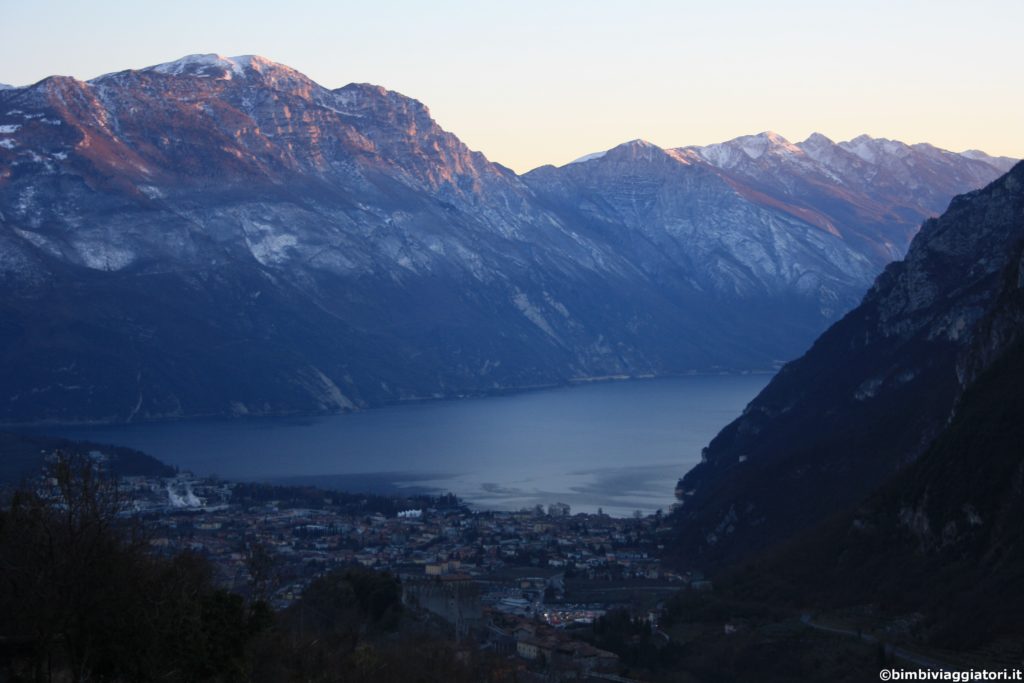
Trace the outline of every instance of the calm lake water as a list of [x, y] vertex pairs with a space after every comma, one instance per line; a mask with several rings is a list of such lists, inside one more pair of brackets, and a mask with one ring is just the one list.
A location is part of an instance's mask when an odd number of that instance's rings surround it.
[[701, 376], [601, 383], [496, 397], [410, 404], [330, 417], [203, 420], [110, 427], [68, 428], [58, 435], [135, 447], [183, 469], [235, 479], [308, 483], [341, 489], [387, 492], [396, 488], [452, 492], [481, 508], [512, 509], [555, 502], [569, 503], [574, 511], [597, 511], [619, 516], [668, 508], [674, 502], [673, 491], [678, 478], [699, 461], [701, 449], [768, 383], [771, 375]]

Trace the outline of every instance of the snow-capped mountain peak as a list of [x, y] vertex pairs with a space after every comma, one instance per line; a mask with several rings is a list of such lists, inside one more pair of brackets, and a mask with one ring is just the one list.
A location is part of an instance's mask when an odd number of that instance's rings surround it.
[[797, 144], [804, 154], [813, 161], [827, 167], [835, 166], [834, 157], [839, 149], [834, 141], [828, 137], [818, 132], [814, 132], [803, 141]]
[[626, 142], [619, 146], [626, 146], [640, 148], [658, 148], [658, 146], [646, 140], [639, 138], [637, 138]]
[[798, 146], [794, 145], [782, 136], [772, 131], [765, 131], [754, 135], [743, 136], [721, 143], [698, 147], [689, 147], [703, 159], [716, 167], [730, 169], [742, 164], [761, 159], [767, 155], [780, 156], [802, 156], [803, 152]]
[[[217, 80], [231, 80], [235, 78], [243, 78], [250, 72], [265, 74], [270, 72], [281, 73], [307, 80], [298, 72], [291, 68], [259, 55], [252, 54], [229, 57], [213, 53], [193, 54], [168, 62], [142, 68], [136, 71], [143, 73], [153, 73], [170, 76], [209, 78]], [[90, 80], [89, 84], [100, 85], [110, 82], [122, 74], [135, 72], [130, 70], [126, 72], [117, 72], [105, 74]]]
[[743, 146], [744, 150], [751, 158], [756, 159], [768, 153], [801, 155], [802, 151], [798, 147], [782, 136], [772, 131], [766, 131], [753, 136], [744, 142]]
[[85, 82], [93, 86], [103, 86], [116, 83], [129, 74], [138, 73], [153, 73], [172, 76], [187, 76], [220, 79], [230, 79], [237, 74], [241, 75], [241, 67], [222, 55], [210, 53], [211, 54], [193, 54], [168, 62], [144, 67], [137, 69], [130, 69], [106, 73], [90, 79]]
[[610, 161], [651, 161], [667, 158], [667, 154], [661, 147], [642, 139], [635, 139], [619, 145], [609, 150], [603, 155], [602, 159]]
[[849, 141], [838, 143], [840, 147], [851, 152], [869, 163], [875, 163], [881, 156], [907, 156], [910, 152], [910, 146], [904, 143], [884, 138], [873, 138], [863, 133]]
[[814, 132], [803, 141], [797, 144], [806, 154], [808, 149], [809, 148], [819, 148], [836, 145], [835, 142], [830, 138], [819, 132]]
[[254, 55], [248, 55], [233, 57], [225, 57], [221, 55], [212, 53], [188, 55], [182, 58], [150, 67], [143, 70], [169, 75], [188, 75], [199, 76], [220, 75], [226, 71], [238, 76], [244, 75], [244, 70], [258, 64], [272, 64], [270, 60]]

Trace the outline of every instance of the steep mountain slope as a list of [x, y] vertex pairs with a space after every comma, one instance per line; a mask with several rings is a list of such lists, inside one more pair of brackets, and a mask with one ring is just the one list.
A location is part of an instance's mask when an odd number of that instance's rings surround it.
[[908, 145], [897, 141], [860, 136], [850, 141], [835, 143], [818, 132], [796, 145], [771, 132], [753, 136], [745, 136], [722, 144], [691, 148], [697, 154], [736, 180], [782, 203], [796, 207], [825, 229], [840, 231], [846, 239], [884, 263], [902, 257], [922, 221], [943, 212], [952, 196], [984, 185], [1009, 169], [1009, 165], [990, 157], [956, 154], [925, 144]]
[[523, 179], [565, 222], [620, 239], [618, 249], [651, 273], [678, 272], [681, 263], [693, 286], [706, 293], [738, 293], [744, 296], [765, 292], [790, 299], [791, 319], [801, 320], [809, 329], [822, 328], [858, 303], [865, 289], [887, 263], [902, 256], [922, 221], [941, 212], [956, 193], [982, 186], [1005, 171], [1003, 159], [950, 153], [927, 145], [910, 145], [863, 136], [838, 145], [818, 133], [796, 145], [768, 131], [715, 145], [664, 150], [640, 140], [582, 158], [561, 168], [545, 166], [526, 174]]
[[523, 177], [552, 210], [563, 216], [566, 222], [616, 242], [620, 253], [628, 253], [646, 274], [666, 279], [683, 273], [690, 288], [709, 297], [756, 297], [769, 294], [786, 300], [808, 332], [853, 306], [880, 265], [872, 262], [865, 254], [803, 219], [767, 202], [752, 200], [743, 187], [730, 182], [691, 153], [664, 150], [641, 140], [616, 147], [599, 157], [558, 168], [544, 166]]
[[[1014, 665], [1024, 653], [1024, 528], [1019, 524], [1024, 508], [1024, 329], [1024, 245], [1019, 244], [1005, 271], [993, 310], [978, 326], [973, 343], [963, 356], [964, 380], [968, 386], [957, 403], [953, 419], [919, 460], [894, 476], [853, 511], [784, 546], [732, 577], [731, 589], [749, 598], [831, 609], [870, 605], [881, 606], [883, 618], [918, 614], [917, 638], [938, 646], [959, 650], [985, 647], [989, 656], [1012, 657], [1002, 663]], [[1004, 642], [998, 648], [987, 645], [997, 640]], [[1015, 651], [1005, 645], [1016, 641]]]
[[[823, 326], [854, 304], [891, 252], [868, 245], [891, 240], [886, 223], [862, 243], [820, 225], [803, 207], [783, 206], [688, 152], [625, 145], [622, 161], [584, 195], [601, 209], [565, 197], [536, 179], [575, 173], [539, 171], [523, 178], [475, 153], [438, 126], [422, 103], [375, 86], [354, 84], [330, 91], [287, 67], [259, 57], [195, 55], [168, 64], [103, 76], [88, 82], [57, 76], [28, 87], [0, 91], [0, 409], [0, 422], [123, 421], [204, 415], [334, 411], [429, 396], [452, 396], [566, 382], [573, 378], [766, 368], [801, 351]], [[992, 170], [983, 159], [960, 159]], [[571, 178], [557, 187], [584, 187]]]
[[[4, 298], [3, 384], [10, 391], [2, 412], [7, 419], [134, 419], [181, 415], [332, 410], [418, 396], [470, 392], [561, 381], [577, 376], [653, 370], [645, 351], [656, 360], [668, 355], [668, 334], [652, 334], [648, 350], [625, 326], [634, 315], [623, 299], [631, 287], [632, 265], [562, 228], [555, 217], [536, 210], [515, 174], [488, 162], [436, 126], [422, 104], [376, 87], [355, 85], [329, 92], [286, 67], [257, 58], [226, 59], [203, 55], [142, 71], [113, 74], [86, 84], [59, 77], [5, 95], [3, 106], [11, 129], [0, 172], [5, 287], [18, 295]], [[734, 360], [698, 352], [675, 368]], [[591, 296], [610, 303], [595, 310]]]
[[[987, 184], [1013, 166], [1014, 160], [973, 151], [957, 154], [925, 144], [908, 145], [897, 141], [860, 136], [850, 141], [836, 143], [817, 132], [796, 145], [771, 131], [710, 145], [664, 150], [667, 155], [692, 168], [709, 167], [744, 200], [763, 209], [779, 211], [790, 221], [800, 222], [839, 237], [845, 246], [865, 255], [880, 268], [893, 259], [902, 257], [922, 221], [943, 212], [953, 195]], [[595, 185], [596, 178], [610, 176], [605, 164], [587, 162], [606, 160], [611, 150], [586, 156], [562, 168], [544, 167], [525, 176], [526, 181], [543, 192], [553, 177], [565, 176], [570, 183]], [[620, 169], [617, 178], [628, 179], [630, 171], [642, 174], [644, 169]], [[665, 216], [648, 216], [650, 222], [665, 222]], [[657, 149], [645, 142], [648, 149]]]
[[[681, 480], [677, 491], [682, 504], [677, 513], [679, 536], [676, 551], [681, 561], [705, 565], [734, 560], [815, 525], [833, 513], [852, 507], [894, 474], [916, 460], [945, 428], [964, 389], [1019, 340], [1024, 319], [1020, 312], [1021, 262], [1024, 233], [1024, 164], [1019, 164], [1003, 177], [982, 190], [955, 198], [941, 218], [926, 222], [903, 261], [888, 266], [860, 306], [823, 334], [805, 356], [786, 366], [735, 422], [726, 427], [706, 449], [702, 463]], [[941, 499], [929, 499], [929, 504], [945, 505]], [[984, 457], [972, 450], [970, 457]]]
[[1024, 349], [1018, 341], [966, 391], [949, 426], [919, 460], [891, 480], [852, 511], [732, 576], [731, 589], [749, 598], [830, 609], [870, 605], [882, 606], [882, 617], [922, 615], [918, 637], [940, 647], [969, 650], [999, 638], [1024, 636], [1024, 530], [1020, 523], [1024, 505]]

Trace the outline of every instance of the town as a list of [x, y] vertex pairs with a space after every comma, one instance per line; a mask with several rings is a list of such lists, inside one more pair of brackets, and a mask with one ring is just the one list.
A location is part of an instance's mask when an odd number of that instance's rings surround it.
[[207, 558], [216, 569], [218, 582], [234, 592], [265, 600], [276, 609], [285, 609], [317, 578], [336, 568], [357, 565], [396, 576], [401, 581], [403, 602], [409, 609], [424, 610], [444, 621], [453, 639], [519, 659], [534, 669], [591, 675], [616, 669], [617, 656], [581, 641], [572, 634], [613, 610], [620, 610], [656, 629], [660, 604], [682, 588], [705, 589], [711, 586], [699, 576], [678, 574], [663, 567], [659, 557], [670, 528], [661, 514], [616, 518], [603, 514], [572, 514], [570, 506], [558, 502], [519, 511], [473, 510], [453, 496], [390, 497], [265, 484], [233, 482], [180, 474], [173, 477], [123, 477], [119, 485], [130, 505], [123, 514], [141, 522], [153, 551], [170, 555], [187, 550]]

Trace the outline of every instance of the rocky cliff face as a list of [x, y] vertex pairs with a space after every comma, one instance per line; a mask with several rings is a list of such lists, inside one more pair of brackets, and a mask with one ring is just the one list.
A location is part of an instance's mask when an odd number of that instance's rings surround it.
[[737, 558], [817, 524], [831, 514], [854, 505], [918, 457], [947, 426], [965, 389], [1020, 340], [1022, 325], [1020, 302], [1022, 245], [1024, 241], [1024, 163], [984, 189], [955, 198], [942, 218], [926, 221], [904, 260], [888, 266], [860, 305], [820, 337], [805, 356], [786, 366], [735, 422], [722, 431], [705, 451], [703, 462], [679, 481], [679, 556], [682, 561], [711, 564]]
[[[329, 91], [288, 67], [257, 57], [199, 55], [147, 69], [110, 74], [87, 82], [57, 76], [28, 87], [0, 90], [0, 382], [0, 422], [156, 419], [181, 416], [333, 411], [422, 397], [472, 394], [569, 381], [575, 377], [764, 368], [798, 353], [823, 326], [853, 305], [901, 238], [887, 223], [870, 226], [856, 218], [826, 226], [804, 206], [781, 201], [703, 159], [698, 152], [629, 144], [597, 161], [518, 176], [483, 157], [437, 126], [422, 103], [375, 86], [355, 84]], [[976, 155], [953, 157], [982, 174], [996, 163]], [[934, 193], [940, 197], [950, 186], [977, 183], [975, 176], [953, 175]], [[938, 182], [910, 175], [895, 184]]]
[[745, 187], [731, 181], [691, 153], [665, 150], [639, 140], [614, 148], [596, 159], [559, 168], [546, 167], [529, 173], [524, 179], [545, 202], [568, 222], [615, 241], [647, 275], [669, 279], [684, 277], [686, 287], [710, 297], [758, 298], [767, 294], [790, 300], [795, 318], [802, 314], [809, 329], [852, 307], [879, 264], [857, 249], [798, 216], [752, 198]]
[[731, 573], [732, 589], [750, 599], [776, 601], [856, 613], [870, 611], [877, 617], [904, 620], [911, 614], [915, 638], [941, 648], [969, 651], [998, 667], [1019, 660], [1024, 639], [1024, 594], [1015, 588], [1024, 572], [1024, 529], [1019, 522], [1024, 511], [1024, 401], [1024, 288], [1021, 277], [1024, 245], [1018, 241], [996, 284], [997, 294], [990, 312], [979, 321], [956, 365], [964, 391], [955, 404], [952, 419], [917, 460], [894, 475], [852, 509], [831, 518], [826, 523]]
[[523, 177], [529, 186], [568, 222], [605, 232], [629, 230], [629, 247], [642, 249], [638, 259], [647, 271], [673, 271], [685, 263], [687, 274], [701, 291], [739, 293], [744, 296], [766, 292], [792, 297], [794, 310], [813, 301], [817, 309], [812, 326], [824, 326], [855, 305], [874, 276], [890, 261], [903, 255], [922, 221], [943, 211], [951, 197], [966, 188], [980, 187], [1008, 169], [1007, 160], [978, 155], [953, 154], [925, 144], [913, 145], [863, 136], [838, 144], [817, 133], [797, 145], [770, 131], [715, 145], [664, 150], [640, 140], [583, 158], [562, 168], [542, 167]]
[[994, 179], [993, 168], [1000, 174], [1009, 170], [1013, 161], [980, 154], [954, 154], [927, 144], [908, 145], [897, 141], [860, 136], [850, 141], [837, 143], [818, 133], [795, 145], [770, 132], [691, 150], [738, 182], [747, 183], [753, 191], [763, 193], [823, 229], [840, 232], [846, 240], [884, 263], [902, 257], [922, 221], [944, 211], [951, 197], [967, 189], [981, 187]]

